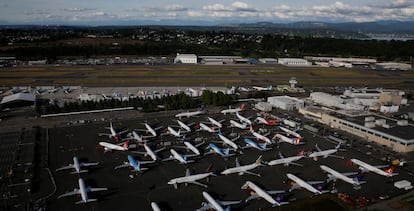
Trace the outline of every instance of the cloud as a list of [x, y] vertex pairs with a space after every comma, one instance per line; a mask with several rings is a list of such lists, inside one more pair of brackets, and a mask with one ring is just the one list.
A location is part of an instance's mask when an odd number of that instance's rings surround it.
[[369, 5], [372, 7], [387, 9], [402, 9], [414, 6], [414, 2], [409, 2], [406, 0], [395, 0], [391, 2], [386, 4], [381, 4]]
[[96, 10], [96, 8], [64, 8], [63, 11], [70, 12], [82, 12]]
[[23, 13], [26, 15], [32, 16], [35, 15], [50, 15], [51, 13], [50, 11], [42, 10], [34, 10], [32, 11], [28, 11]]
[[163, 7], [150, 7], [132, 8], [127, 10], [127, 11], [132, 12], [183, 12], [188, 11], [188, 8], [181, 5], [167, 5]]
[[0, 8], [7, 8], [8, 6], [8, 4], [0, 4]]

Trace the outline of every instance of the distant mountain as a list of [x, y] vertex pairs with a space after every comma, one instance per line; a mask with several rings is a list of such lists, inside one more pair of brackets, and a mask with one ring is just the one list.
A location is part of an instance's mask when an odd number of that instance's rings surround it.
[[237, 27], [260, 28], [272, 28], [295, 29], [330, 29], [334, 30], [355, 32], [362, 33], [408, 33], [410, 34], [414, 33], [414, 21], [379, 21], [375, 22], [350, 22], [338, 23], [316, 22], [304, 22], [282, 23], [263, 22], [243, 24], [238, 24]]

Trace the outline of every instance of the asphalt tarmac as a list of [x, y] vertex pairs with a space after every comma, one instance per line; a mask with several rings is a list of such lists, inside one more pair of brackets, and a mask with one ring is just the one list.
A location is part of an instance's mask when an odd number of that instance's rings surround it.
[[[261, 152], [255, 149], [244, 149], [243, 153], [229, 158], [223, 158], [215, 154], [203, 156], [196, 158], [196, 162], [185, 165], [180, 164], [176, 161], [158, 162], [154, 164], [147, 164], [143, 166], [150, 169], [140, 174], [133, 173], [127, 168], [114, 170], [114, 167], [126, 161], [129, 154], [140, 160], [151, 160], [132, 151], [124, 152], [115, 151], [104, 153], [102, 149], [97, 146], [99, 141], [116, 142], [106, 137], [99, 137], [97, 133], [106, 133], [110, 131], [103, 127], [109, 127], [109, 122], [104, 123], [88, 124], [76, 126], [49, 129], [49, 156], [50, 166], [58, 188], [55, 193], [48, 201], [48, 209], [53, 210], [151, 210], [150, 203], [157, 202], [163, 210], [194, 210], [201, 207], [203, 200], [202, 191], [210, 193], [213, 197], [222, 200], [244, 200], [250, 195], [249, 191], [240, 188], [248, 179], [266, 190], [286, 190], [284, 200], [294, 204], [294, 201], [314, 196], [311, 192], [301, 189], [289, 192], [290, 184], [286, 174], [291, 173], [307, 181], [324, 180], [328, 178], [318, 165], [326, 165], [340, 172], [358, 172], [358, 166], [346, 165], [349, 159], [356, 158], [373, 165], [384, 165], [385, 163], [368, 155], [363, 151], [358, 150], [358, 145], [337, 153], [342, 159], [330, 157], [314, 160], [305, 158], [296, 162], [305, 166], [263, 166], [251, 171], [259, 173], [261, 177], [247, 174], [243, 175], [220, 175], [221, 171], [234, 166], [236, 156], [243, 165], [252, 163], [262, 154], [264, 162], [279, 158], [278, 153], [282, 152], [285, 156], [293, 156], [303, 149], [307, 151], [313, 150], [316, 142], [322, 150], [333, 148], [337, 145], [320, 136], [303, 130], [297, 131], [304, 137], [305, 145], [295, 146], [285, 143], [272, 146], [272, 150]], [[390, 179], [373, 173], [364, 173], [363, 180], [367, 182], [358, 190], [353, 189], [352, 185], [339, 180], [334, 185], [338, 192], [347, 193], [354, 199], [359, 196], [363, 196], [369, 199], [378, 197], [382, 195], [396, 196], [406, 192], [394, 187], [393, 182], [405, 179], [410, 181], [411, 176], [403, 169], [397, 167], [396, 172], [400, 174]], [[154, 113], [154, 119], [140, 118], [114, 122], [114, 127], [122, 130], [145, 129], [143, 123], [147, 121], [156, 127], [161, 126], [178, 125], [174, 120], [173, 115], [165, 117], [157, 117]], [[186, 168], [190, 169], [193, 174], [204, 173], [211, 166], [218, 176], [198, 181], [205, 184], [208, 188], [201, 187], [191, 184], [187, 186], [183, 184], [176, 189], [166, 183], [171, 179], [185, 175]], [[93, 202], [85, 204], [74, 204], [82, 198], [78, 195], [57, 199], [59, 195], [78, 188], [78, 177], [84, 178], [86, 186], [95, 187], [106, 187], [110, 190], [88, 194], [89, 198], [97, 198], [99, 202]], [[89, 162], [99, 162], [99, 166], [88, 168], [88, 173], [70, 174], [70, 170], [55, 172], [54, 169], [70, 164], [74, 155], [82, 161]], [[251, 201], [232, 206], [232, 210], [255, 210], [272, 207], [269, 203], [262, 199]], [[207, 142], [198, 149], [204, 151], [209, 142], [218, 140], [218, 135], [203, 131], [189, 133], [185, 138], [193, 141], [197, 137], [201, 137]], [[161, 142], [170, 142], [174, 145], [183, 145], [175, 138], [168, 135], [160, 137], [152, 138], [149, 143], [153, 149], [160, 148]], [[251, 137], [249, 132], [225, 127], [222, 131], [226, 136], [233, 132], [241, 134], [241, 138], [235, 142], [239, 145], [244, 146], [243, 137]], [[219, 120], [225, 119], [224, 124], [227, 126], [234, 115], [225, 116], [217, 113], [209, 115]], [[261, 126], [254, 124], [256, 130], [263, 127], [271, 132], [270, 138], [280, 131], [276, 126]], [[199, 123], [208, 121], [205, 115], [197, 118], [183, 119], [183, 121]], [[169, 155], [169, 146], [167, 149], [160, 152], [159, 156], [166, 159]], [[256, 117], [256, 113], [252, 111], [247, 111], [242, 115]], [[180, 153], [191, 153], [181, 149], [175, 149]], [[331, 191], [333, 184], [329, 184], [326, 188]], [[138, 146], [138, 151], [144, 151], [142, 146]]]

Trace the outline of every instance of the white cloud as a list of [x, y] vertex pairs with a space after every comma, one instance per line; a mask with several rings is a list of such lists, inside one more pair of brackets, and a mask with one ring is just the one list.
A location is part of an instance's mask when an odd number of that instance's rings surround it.
[[96, 10], [95, 8], [64, 8], [63, 11], [70, 12], [82, 12]]

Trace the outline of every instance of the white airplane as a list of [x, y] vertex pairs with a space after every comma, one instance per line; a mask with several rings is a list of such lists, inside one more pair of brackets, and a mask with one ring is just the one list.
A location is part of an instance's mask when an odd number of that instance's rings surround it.
[[81, 167], [94, 166], [99, 164], [98, 162], [92, 163], [87, 163], [79, 162], [78, 158], [75, 155], [73, 158], [73, 164], [70, 164], [67, 166], [56, 169], [56, 171], [58, 171], [68, 169], [72, 169], [72, 167], [75, 171], [71, 173], [79, 173], [88, 172], [88, 170], [81, 170]]
[[272, 204], [272, 207], [280, 206], [286, 204], [288, 204], [288, 202], [280, 202], [274, 199], [271, 195], [272, 194], [278, 194], [286, 192], [284, 191], [266, 191], [262, 189], [252, 182], [250, 181], [246, 181], [244, 185], [240, 188], [243, 189], [248, 189], [248, 188], [255, 192], [254, 193], [254, 194], [248, 197], [245, 201], [246, 202], [250, 201], [250, 200], [258, 198], [262, 198]]
[[217, 130], [214, 126], [212, 127], [210, 127], [206, 125], [203, 123], [199, 123], [200, 128], [199, 129], [199, 130], [203, 130], [211, 133], [215, 133], [218, 132], [218, 128]]
[[281, 126], [279, 126], [280, 129], [286, 133], [290, 135], [292, 135], [296, 137], [296, 138], [303, 139], [303, 137], [299, 134], [296, 132]]
[[262, 124], [273, 126], [277, 124], [277, 120], [275, 119], [271, 120], [267, 120], [262, 117], [257, 117], [255, 120], [255, 122], [259, 122], [257, 123]]
[[262, 160], [262, 156], [259, 156], [259, 157], [254, 163], [246, 165], [241, 166], [238, 160], [238, 158], [236, 158], [236, 167], [230, 168], [227, 169], [221, 172], [221, 174], [226, 175], [236, 173], [238, 173], [238, 175], [251, 174], [251, 175], [260, 176], [260, 174], [258, 174], [248, 171], [254, 169], [260, 166], [262, 166], [261, 162]]
[[260, 133], [255, 132], [252, 126], [250, 126], [250, 131], [253, 136], [259, 140], [261, 140], [269, 144], [270, 144], [274, 143], [268, 138], [264, 135], [258, 134]]
[[223, 157], [229, 157], [235, 155], [235, 154], [230, 153], [229, 154], [230, 150], [229, 148], [223, 149], [219, 148], [219, 147], [212, 143], [211, 142], [207, 148], [208, 149], [210, 149], [210, 151], [204, 154], [206, 155], [214, 153], [218, 154]]
[[181, 131], [181, 129], [180, 129], [177, 131], [171, 127], [169, 125], [167, 128], [168, 131], [165, 133], [160, 135], [162, 135], [169, 134], [175, 137], [180, 137], [182, 136]]
[[106, 142], [99, 142], [100, 147], [101, 146], [104, 147], [104, 152], [115, 150], [122, 151], [127, 151], [130, 147], [129, 145], [129, 141], [125, 141], [124, 143], [116, 144], [114, 144]]
[[243, 87], [238, 87], [238, 90], [244, 92], [250, 92], [254, 90], [255, 89]]
[[312, 186], [312, 185], [324, 183], [324, 181], [309, 181], [305, 182], [305, 181], [299, 178], [292, 174], [288, 173], [287, 172], [287, 177], [293, 181], [294, 183], [295, 181], [295, 185], [290, 188], [289, 191], [289, 192], [296, 189], [301, 188], [301, 187], [306, 189], [311, 192], [317, 195], [320, 194], [322, 194], [328, 192], [327, 190], [319, 190]]
[[[201, 208], [197, 209], [197, 211], [204, 211], [213, 209], [217, 211], [229, 211], [230, 209], [230, 205], [237, 204], [238, 204], [242, 201], [222, 201], [216, 200], [210, 195], [206, 192], [202, 192], [203, 196], [206, 200], [208, 202], [203, 202]], [[223, 206], [228, 206], [225, 208], [223, 208]]]
[[198, 180], [200, 180], [206, 178], [210, 176], [216, 176], [214, 173], [210, 172], [192, 175], [191, 174], [189, 169], [186, 170], [186, 174], [184, 177], [180, 177], [172, 179], [167, 184], [174, 185], [175, 190], [176, 189], [178, 188], [178, 184], [183, 183], [186, 185], [189, 183], [207, 188], [208, 186], [199, 182], [195, 181]]
[[162, 128], [162, 126], [156, 128], [152, 128], [149, 124], [145, 123], [144, 124], [146, 128], [146, 132], [150, 133], [152, 136], [152, 137], [156, 137], [157, 135], [156, 131]]
[[328, 177], [327, 182], [338, 179], [342, 180], [348, 183], [353, 185], [355, 189], [360, 189], [360, 185], [367, 182], [364, 181], [360, 181], [358, 176], [354, 178], [351, 178], [347, 176], [358, 174], [358, 172], [342, 173], [336, 171], [329, 167], [324, 165], [320, 165], [320, 168], [324, 171], [328, 173]]
[[112, 138], [117, 141], [118, 141], [122, 138], [120, 136], [124, 133], [128, 131], [126, 130], [118, 132], [114, 129], [112, 122], [110, 122], [110, 127], [104, 127], [110, 130], [110, 134], [104, 133], [98, 133], [99, 136], [109, 136], [107, 137]]
[[272, 85], [270, 85], [267, 87], [253, 86], [252, 88], [258, 91], [272, 91], [273, 89]]
[[108, 188], [94, 188], [86, 187], [82, 178], [79, 178], [78, 182], [79, 184], [79, 189], [76, 189], [75, 187], [74, 191], [63, 194], [57, 197], [60, 198], [68, 196], [80, 194], [82, 199], [74, 204], [86, 203], [90, 202], [97, 201], [97, 199], [89, 199], [87, 193], [90, 192], [94, 192], [108, 190]]
[[282, 142], [288, 143], [294, 145], [301, 145], [306, 143], [300, 141], [302, 140], [299, 138], [289, 138], [281, 134], [277, 134], [273, 137], [275, 137], [279, 139], [278, 143], [284, 143]]
[[248, 148], [253, 148], [257, 149], [261, 151], [265, 151], [273, 149], [271, 148], [267, 148], [267, 142], [261, 144], [257, 143], [254, 141], [248, 138], [244, 138], [244, 142], [246, 143], [245, 147], [243, 147], [243, 149]]
[[240, 136], [236, 137], [231, 140], [224, 136], [225, 135], [219, 134], [218, 133], [219, 138], [223, 141], [224, 144], [229, 146], [233, 148], [234, 150], [238, 150], [239, 148], [236, 143], [233, 142], [240, 138]]
[[378, 174], [383, 176], [390, 177], [397, 175], [399, 174], [397, 173], [393, 173], [396, 167], [392, 166], [388, 169], [384, 170], [380, 169], [381, 168], [388, 167], [388, 165], [385, 165], [373, 166], [357, 159], [351, 159], [351, 162], [354, 163], [359, 166], [363, 173], [364, 172], [370, 171]]
[[183, 117], [188, 117], [186, 118], [190, 117], [204, 114], [206, 112], [204, 111], [195, 111], [191, 112], [184, 112], [176, 114], [175, 117], [181, 119]]
[[280, 151], [279, 154], [280, 159], [273, 160], [266, 163], [268, 165], [272, 166], [282, 164], [285, 166], [294, 165], [299, 166], [303, 166], [304, 165], [300, 164], [294, 162], [297, 161], [303, 158], [304, 156], [304, 151], [302, 151], [296, 156], [288, 157], [284, 157]]
[[236, 117], [241, 121], [239, 122], [244, 122], [249, 125], [252, 125], [252, 121], [245, 117], [241, 115], [237, 112], [236, 113]]
[[205, 143], [203, 140], [203, 142], [196, 145], [194, 145], [187, 141], [185, 141], [183, 142], [185, 146], [173, 146], [175, 147], [184, 148], [193, 152], [195, 156], [196, 154], [197, 156], [201, 155], [201, 152], [196, 148], [204, 144]]
[[134, 131], [133, 130], [130, 136], [130, 138], [139, 143], [143, 143], [147, 141], [145, 139], [144, 141], [144, 136], [140, 135], [138, 135], [138, 133]]
[[150, 156], [150, 157], [153, 161], [157, 161], [158, 160], [158, 156], [155, 154], [165, 149], [165, 147], [161, 148], [157, 150], [152, 150], [145, 142], [144, 146], [145, 152], [138, 152], [140, 151], [134, 152], [140, 154], [144, 154], [144, 156]]
[[121, 168], [128, 167], [132, 167], [133, 169], [132, 171], [141, 173], [143, 171], [149, 169], [147, 168], [141, 168], [141, 164], [146, 164], [155, 162], [153, 161], [141, 161], [135, 160], [133, 156], [129, 155], [127, 156], [128, 162], [124, 162], [122, 165], [119, 165], [114, 168], [115, 170]]
[[208, 119], [211, 123], [213, 125], [217, 126], [218, 128], [222, 128], [223, 126], [220, 121], [218, 121], [210, 117], [207, 117]]
[[326, 158], [329, 156], [330, 157], [334, 157], [343, 159], [345, 158], [341, 156], [331, 155], [337, 152], [341, 144], [339, 143], [334, 149], [322, 150], [319, 148], [317, 144], [315, 146], [317, 150], [316, 152], [313, 152], [307, 156], [310, 158], [317, 159], [317, 157], [321, 157]]
[[179, 124], [181, 128], [188, 132], [191, 132], [191, 127], [190, 129], [189, 125], [187, 125], [181, 121], [180, 120], [176, 120], [178, 124]]
[[161, 211], [161, 210], [157, 203], [155, 202], [151, 202], [151, 207], [153, 211]]
[[242, 104], [239, 108], [235, 108], [231, 109], [233, 108], [226, 109], [221, 111], [222, 114], [226, 115], [228, 113], [237, 113], [242, 111], [246, 109], [245, 106], [245, 104]]
[[242, 124], [233, 120], [230, 120], [230, 123], [231, 127], [236, 127], [242, 129], [247, 129], [250, 128], [246, 125], [248, 124]]
[[163, 161], [167, 161], [174, 160], [174, 159], [178, 161], [182, 164], [186, 164], [191, 163], [196, 161], [192, 160], [188, 160], [187, 158], [194, 156], [197, 156], [195, 155], [182, 155], [177, 152], [173, 149], [170, 149], [170, 153], [171, 153], [170, 157], [162, 160]]

